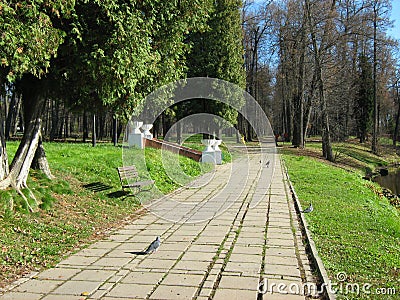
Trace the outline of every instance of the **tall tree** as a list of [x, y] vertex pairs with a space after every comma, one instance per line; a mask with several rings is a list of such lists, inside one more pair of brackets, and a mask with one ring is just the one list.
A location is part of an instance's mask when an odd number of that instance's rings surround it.
[[[40, 140], [40, 132], [41, 114], [43, 107], [43, 90], [46, 84], [44, 82], [40, 83], [38, 78], [43, 78], [47, 72], [52, 58], [56, 55], [58, 47], [63, 41], [64, 33], [53, 25], [52, 19], [58, 19], [63, 15], [69, 15], [73, 7], [74, 1], [66, 1], [56, 0], [52, 1], [21, 2], [17, 1], [0, 2], [0, 33], [2, 37], [0, 41], [0, 85], [17, 80], [18, 89], [23, 92], [22, 98], [24, 110], [25, 128], [24, 136], [8, 171], [3, 169], [8, 167], [3, 163], [0, 164], [2, 178], [0, 178], [0, 190], [12, 185], [19, 191], [22, 197], [26, 199], [20, 190], [26, 186], [27, 175]], [[4, 136], [1, 136], [1, 149], [5, 150]], [[5, 132], [1, 130], [1, 135]]]
[[[327, 103], [326, 90], [324, 74], [324, 56], [328, 53], [332, 46], [332, 42], [335, 38], [334, 19], [336, 12], [336, 0], [319, 2], [321, 1], [314, 1], [313, 3], [309, 0], [305, 0], [305, 8], [308, 21], [309, 29], [314, 60], [314, 69], [321, 113], [322, 129], [322, 145], [323, 155], [327, 160], [332, 161], [334, 160], [331, 143], [331, 136]], [[327, 13], [323, 16], [319, 15], [317, 14], [325, 11]], [[314, 19], [318, 16], [318, 20]], [[322, 24], [318, 21], [322, 21]]]
[[356, 86], [358, 87], [356, 97], [354, 109], [354, 113], [359, 139], [362, 144], [365, 140], [367, 135], [370, 131], [372, 123], [373, 103], [373, 84], [372, 68], [371, 64], [366, 56], [361, 55], [359, 61], [359, 76], [356, 82]]
[[395, 122], [395, 126], [393, 134], [393, 146], [395, 146], [396, 148], [399, 133], [400, 123], [400, 70], [399, 68], [395, 71], [393, 82], [394, 80], [393, 87], [393, 95], [394, 101], [397, 105], [397, 110]]
[[[245, 79], [243, 53], [243, 37], [240, 14], [241, 1], [237, 0], [218, 0], [213, 2], [214, 4], [213, 10], [207, 23], [208, 29], [204, 32], [199, 32], [189, 35], [188, 40], [191, 47], [191, 51], [187, 58], [187, 77], [208, 77], [221, 79], [238, 85], [243, 88], [245, 87]], [[195, 110], [201, 112], [212, 113], [222, 117], [232, 124], [236, 124], [237, 120], [237, 114], [236, 110], [223, 103], [205, 100], [199, 102]]]
[[378, 59], [379, 44], [388, 40], [384, 38], [384, 33], [390, 24], [389, 15], [391, 8], [391, 0], [365, 0], [365, 5], [367, 9], [365, 16], [366, 18], [366, 22], [371, 24], [372, 32], [368, 36], [372, 41], [373, 63], [373, 104], [374, 102], [373, 111], [373, 127], [371, 149], [376, 155], [378, 152], [379, 118], [379, 112], [380, 100], [378, 96], [378, 79], [379, 57]]
[[[242, 23], [244, 35], [244, 41], [246, 80], [246, 91], [255, 98], [256, 101], [263, 107], [265, 107], [266, 98], [260, 94], [261, 90], [265, 90], [266, 86], [263, 86], [262, 83], [268, 83], [268, 76], [262, 78], [261, 73], [268, 74], [264, 72], [269, 69], [265, 61], [267, 58], [260, 54], [265, 47], [271, 48], [269, 36], [271, 35], [274, 9], [273, 0], [254, 3], [246, 2], [243, 4], [242, 15]], [[250, 123], [239, 114], [238, 119], [239, 130], [244, 134], [246, 140], [252, 140], [254, 135], [254, 131]], [[249, 110], [255, 110], [251, 107], [248, 107]], [[257, 122], [258, 118], [254, 121]]]
[[[184, 63], [183, 59], [187, 49], [184, 39], [186, 33], [199, 27], [208, 11], [203, 1], [160, 1], [150, 0], [138, 2], [122, 2], [117, 0], [103, 1], [66, 1], [37, 1], [33, 4], [22, 3], [8, 4], [0, 4], [0, 28], [2, 36], [0, 52], [1, 64], [1, 82], [14, 80], [22, 94], [25, 122], [25, 129], [23, 137], [7, 176], [0, 183], [0, 189], [12, 186], [19, 190], [26, 186], [26, 181], [33, 159], [45, 160], [45, 153], [41, 145], [41, 119], [46, 98], [61, 99], [69, 106], [81, 107], [104, 104], [113, 108], [119, 115], [128, 116], [146, 94], [158, 86], [183, 75]], [[163, 38], [168, 47], [163, 48]], [[165, 35], [161, 34], [159, 30], [164, 30]], [[41, 167], [47, 164], [36, 164]]]

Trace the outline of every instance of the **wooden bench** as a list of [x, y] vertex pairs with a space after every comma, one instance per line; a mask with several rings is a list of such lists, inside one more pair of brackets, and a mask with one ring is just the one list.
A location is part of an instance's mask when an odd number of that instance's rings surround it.
[[[136, 196], [139, 193], [143, 191], [150, 191], [152, 188], [154, 184], [154, 180], [151, 180], [139, 181], [139, 175], [137, 170], [135, 166], [126, 166], [122, 167], [117, 168], [120, 180], [121, 185], [123, 190], [129, 188], [133, 189], [137, 189], [137, 192], [132, 194], [132, 196]], [[145, 187], [150, 187], [146, 189], [142, 189]]]

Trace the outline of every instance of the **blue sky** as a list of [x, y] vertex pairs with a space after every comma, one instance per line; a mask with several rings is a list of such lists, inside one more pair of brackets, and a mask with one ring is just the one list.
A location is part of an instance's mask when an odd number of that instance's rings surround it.
[[395, 38], [400, 40], [400, 0], [393, 0], [392, 3], [392, 9], [391, 20], [394, 20], [394, 28], [389, 31], [389, 34]]

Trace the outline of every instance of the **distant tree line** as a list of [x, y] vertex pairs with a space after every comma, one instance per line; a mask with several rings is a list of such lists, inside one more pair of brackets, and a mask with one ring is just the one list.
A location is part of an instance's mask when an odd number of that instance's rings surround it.
[[243, 8], [243, 19], [247, 82], [247, 89], [259, 102], [270, 117], [275, 132], [297, 147], [304, 147], [306, 135], [321, 135], [324, 158], [333, 159], [331, 140], [343, 141], [352, 136], [358, 137], [361, 143], [369, 140], [373, 152], [378, 153], [378, 137], [383, 134], [390, 134], [394, 142], [398, 139], [400, 105], [398, 92], [399, 80], [398, 42], [386, 34], [393, 22], [389, 19], [391, 11], [391, 0], [293, 0], [277, 1], [245, 1]]

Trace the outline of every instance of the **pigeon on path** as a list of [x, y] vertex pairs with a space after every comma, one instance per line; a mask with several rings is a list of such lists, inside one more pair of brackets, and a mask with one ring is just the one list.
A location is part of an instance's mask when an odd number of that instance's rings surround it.
[[270, 161], [269, 159], [266, 163], [266, 167], [269, 168], [270, 162]]
[[158, 235], [155, 240], [151, 243], [145, 251], [129, 251], [125, 253], [127, 253], [137, 255], [145, 255], [150, 254], [154, 252], [159, 248], [161, 243], [160, 238]]
[[154, 252], [157, 251], [161, 244], [160, 238], [158, 235], [156, 238], [148, 247], [144, 252], [145, 254], [149, 254]]
[[311, 202], [309, 206], [309, 207], [303, 210], [302, 213], [311, 213], [313, 211], [313, 207]]

